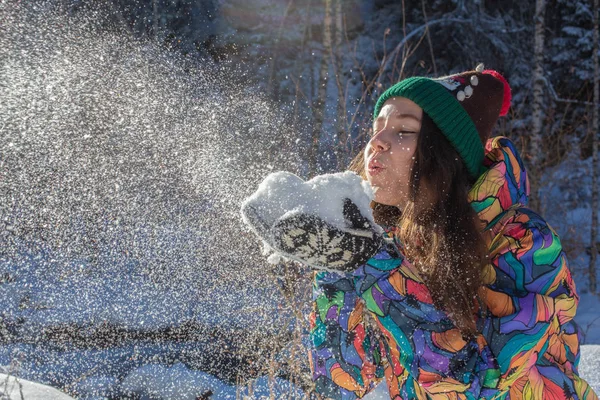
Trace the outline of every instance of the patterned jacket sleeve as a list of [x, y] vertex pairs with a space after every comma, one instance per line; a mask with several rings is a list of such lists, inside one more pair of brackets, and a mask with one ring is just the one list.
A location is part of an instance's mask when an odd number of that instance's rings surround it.
[[377, 330], [369, 320], [363, 302], [356, 293], [352, 273], [343, 274], [332, 272], [316, 272], [313, 289], [314, 307], [310, 317], [312, 346], [309, 359], [316, 391], [326, 398], [337, 399], [352, 399], [361, 398], [381, 381], [384, 375], [382, 358], [385, 352], [383, 341], [376, 335]]
[[541, 217], [526, 209], [520, 209], [507, 217], [500, 232], [492, 240], [490, 252], [491, 262], [484, 274], [488, 284], [484, 289], [484, 299], [492, 318], [485, 334], [500, 367], [501, 373], [499, 398], [519, 399], [524, 398], [572, 398], [571, 394], [575, 392], [575, 386], [581, 383], [576, 374], [579, 348], [577, 327], [572, 320], [579, 300], [575, 288], [559, 238]]

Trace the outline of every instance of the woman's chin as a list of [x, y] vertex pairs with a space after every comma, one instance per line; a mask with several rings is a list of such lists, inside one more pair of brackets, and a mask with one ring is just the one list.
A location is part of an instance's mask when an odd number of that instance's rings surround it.
[[382, 195], [378, 196], [376, 192], [374, 199], [374, 201], [380, 204], [391, 206], [396, 206], [400, 203], [398, 199], [394, 199], [392, 196], [388, 196]]
[[390, 182], [378, 179], [380, 177], [369, 177], [369, 182], [373, 190], [374, 196], [374, 201], [381, 204], [393, 206], [398, 206], [402, 201], [402, 196], [398, 196], [399, 189], [397, 188], [394, 189], [389, 187], [389, 183]]
[[389, 191], [377, 186], [372, 186], [374, 191], [374, 196], [373, 200], [377, 203], [390, 206], [394, 206], [398, 207], [399, 205], [403, 203], [402, 198], [397, 195], [397, 193], [390, 193]]

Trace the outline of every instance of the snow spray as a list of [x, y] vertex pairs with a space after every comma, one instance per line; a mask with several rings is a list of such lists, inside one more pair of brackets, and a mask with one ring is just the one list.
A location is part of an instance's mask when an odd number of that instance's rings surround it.
[[[39, 360], [40, 343], [55, 339], [51, 333], [71, 326], [69, 340], [60, 344], [63, 351], [75, 349], [71, 345], [91, 346], [88, 336], [81, 336], [81, 327], [97, 333], [97, 326], [116, 327], [115, 343], [102, 343], [103, 347], [131, 345], [141, 364], [152, 357], [169, 363], [180, 361], [203, 369], [202, 360], [175, 349], [175, 361], [160, 351], [118, 341], [120, 331], [140, 336], [187, 326], [223, 326], [267, 332], [281, 326], [282, 296], [267, 275], [258, 240], [243, 228], [239, 216], [240, 203], [276, 165], [297, 173], [298, 159], [291, 127], [286, 122], [286, 111], [258, 96], [254, 88], [241, 84], [245, 76], [232, 76], [231, 68], [178, 55], [133, 37], [125, 27], [113, 26], [98, 10], [72, 13], [48, 2], [7, 2], [0, 4], [0, 226], [0, 297], [4, 339], [0, 346], [0, 365], [6, 365], [17, 347], [23, 353], [23, 371], [29, 376], [64, 385], [87, 371], [80, 355], [67, 362], [63, 353], [48, 356], [63, 359], [63, 372], [49, 379]], [[17, 344], [26, 342], [35, 347], [25, 349]], [[251, 347], [246, 353], [258, 353], [261, 348]], [[193, 335], [193, 327], [181, 335]]]

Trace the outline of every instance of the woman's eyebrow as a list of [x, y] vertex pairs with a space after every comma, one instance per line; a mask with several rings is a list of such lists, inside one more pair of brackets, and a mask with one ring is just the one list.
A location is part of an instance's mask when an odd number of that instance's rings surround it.
[[402, 114], [396, 114], [396, 117], [400, 119], [406, 119], [404, 118], [412, 119], [420, 123], [421, 121], [422, 120], [418, 117], [412, 114], [408, 113], [404, 113]]
[[[422, 119], [413, 114], [407, 113], [403, 113], [401, 114], [393, 114], [393, 116], [399, 119], [404, 119], [409, 118], [407, 119], [412, 119], [420, 123]], [[376, 118], [374, 122], [374, 124], [383, 121], [381, 120], [385, 120], [385, 117], [381, 116], [377, 118]]]

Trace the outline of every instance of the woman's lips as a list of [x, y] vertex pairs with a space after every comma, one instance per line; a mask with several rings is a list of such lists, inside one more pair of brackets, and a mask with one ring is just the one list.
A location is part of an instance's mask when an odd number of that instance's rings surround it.
[[375, 160], [370, 160], [368, 164], [367, 171], [369, 175], [374, 176], [382, 172], [385, 168], [382, 164]]

